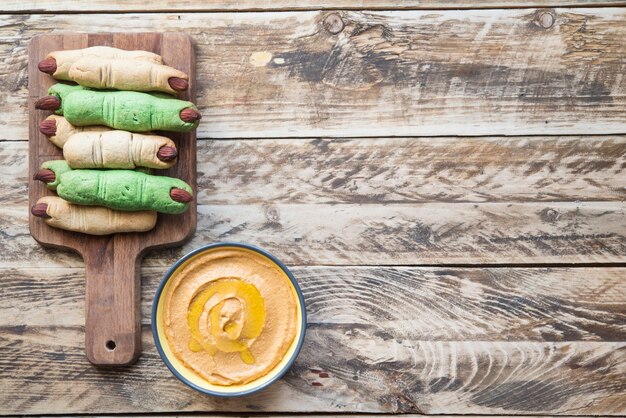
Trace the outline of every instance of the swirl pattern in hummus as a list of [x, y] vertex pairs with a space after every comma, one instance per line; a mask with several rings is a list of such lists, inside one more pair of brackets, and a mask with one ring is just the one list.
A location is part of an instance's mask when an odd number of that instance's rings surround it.
[[[194, 296], [189, 306], [187, 319], [191, 334], [189, 346], [190, 350], [196, 352], [204, 350], [211, 355], [215, 355], [218, 351], [227, 352], [239, 352], [242, 360], [248, 364], [254, 364], [255, 360], [248, 347], [248, 342], [259, 336], [262, 331], [265, 321], [265, 309], [262, 296], [255, 286], [235, 277], [229, 277], [215, 280], [198, 290]], [[201, 320], [205, 313], [208, 321]]]
[[287, 352], [297, 334], [297, 302], [290, 280], [278, 266], [260, 254], [243, 249], [223, 247], [207, 252], [193, 259], [174, 275], [165, 295], [163, 323], [167, 339], [174, 354], [185, 365], [210, 383], [218, 385], [245, 384], [266, 375], [277, 365]]

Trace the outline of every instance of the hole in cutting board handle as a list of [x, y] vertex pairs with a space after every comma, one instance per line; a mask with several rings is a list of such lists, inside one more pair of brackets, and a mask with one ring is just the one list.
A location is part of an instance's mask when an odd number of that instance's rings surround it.
[[112, 340], [108, 340], [105, 344], [106, 348], [111, 351], [113, 351], [116, 347], [116, 343]]

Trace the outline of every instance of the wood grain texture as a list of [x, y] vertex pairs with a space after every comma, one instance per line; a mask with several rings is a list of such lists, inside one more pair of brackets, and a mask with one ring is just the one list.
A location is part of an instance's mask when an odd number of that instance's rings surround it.
[[[165, 268], [144, 268], [142, 301], [145, 353], [136, 365], [123, 370], [99, 371], [91, 367], [82, 356], [82, 298], [84, 286], [80, 269], [0, 269], [4, 292], [0, 294], [0, 345], [4, 354], [0, 360], [0, 371], [3, 375], [0, 403], [5, 413], [105, 413], [113, 410], [117, 413], [192, 411], [247, 412], [400, 412], [497, 414], [528, 413], [622, 415], [626, 410], [626, 295], [625, 268], [492, 268], [486, 269], [343, 267], [293, 267], [293, 271], [303, 290], [310, 319], [304, 349], [289, 374], [272, 388], [240, 400], [222, 400], [200, 395], [175, 380], [158, 357], [148, 329], [151, 300]], [[82, 391], [71, 390], [79, 384]]]
[[[198, 100], [205, 121], [199, 128], [199, 137], [226, 138], [260, 137], [502, 135], [546, 134], [605, 134], [626, 132], [626, 80], [623, 76], [626, 64], [626, 8], [538, 9], [370, 12], [340, 11], [345, 27], [337, 36], [325, 30], [323, 22], [329, 12], [128, 14], [24, 15], [5, 16], [0, 31], [0, 56], [5, 63], [0, 82], [8, 93], [0, 101], [0, 139], [26, 139], [26, 64], [25, 47], [34, 34], [56, 31], [102, 31], [137, 32], [153, 30], [182, 31], [192, 36], [198, 51]], [[542, 27], [552, 19], [552, 26]]]
[[[385, 9], [448, 9], [481, 8], [538, 7], [546, 6], [546, 2], [542, 0], [432, 0], [320, 0], [301, 2], [290, 0], [274, 0], [270, 1], [246, 0], [231, 1], [217, 0], [188, 0], [184, 2], [177, 0], [163, 0], [147, 3], [136, 0], [90, 0], [77, 3], [69, 1], [49, 0], [5, 0], [0, 7], [0, 13], [87, 12], [171, 12], [194, 11], [243, 11], [288, 10], [349, 9], [364, 9], [368, 10]], [[548, 3], [553, 7], [580, 6], [622, 6], [626, 3], [621, 0], [553, 0]]]
[[302, 288], [310, 318], [303, 351], [287, 376], [271, 388], [243, 399], [223, 400], [200, 395], [175, 380], [157, 355], [148, 327], [151, 300], [165, 268], [143, 268], [142, 275], [143, 342], [145, 353], [136, 365], [120, 370], [97, 370], [88, 363], [82, 354], [82, 328], [84, 283], [81, 268], [0, 269], [3, 291], [0, 295], [0, 374], [0, 403], [3, 413], [108, 413], [215, 411], [222, 412], [343, 412], [519, 414], [582, 414], [619, 415], [626, 412], [626, 295], [625, 268], [491, 268], [485, 269], [345, 267], [292, 267]]
[[563, 137], [543, 137], [509, 137], [400, 138], [313, 139], [305, 141], [296, 139], [243, 141], [201, 141], [198, 148], [200, 200], [212, 204], [256, 204], [260, 202], [293, 203], [365, 203], [484, 202], [583, 201], [623, 201], [626, 197], [626, 136]]
[[[532, 202], [623, 201], [626, 197], [626, 136], [541, 137], [499, 137], [310, 139], [244, 140], [202, 140], [197, 143], [198, 172], [197, 177], [199, 200], [205, 204], [313, 203], [322, 204], [353, 203], [381, 203]], [[17, 142], [3, 142], [0, 152], [0, 196], [4, 202], [18, 202], [26, 191], [26, 143]]]
[[[103, 366], [121, 365], [134, 362], [141, 353], [141, 334], [139, 312], [139, 283], [138, 267], [143, 254], [150, 248], [177, 245], [190, 238], [196, 227], [195, 199], [185, 213], [177, 215], [159, 215], [156, 227], [148, 232], [93, 236], [53, 228], [33, 215], [29, 215], [29, 229], [33, 238], [43, 245], [75, 251], [85, 259], [86, 288], [85, 333], [85, 348], [87, 356], [92, 363]], [[90, 46], [111, 46], [127, 50], [142, 49], [160, 54], [166, 63], [188, 74], [190, 79], [189, 89], [178, 96], [182, 99], [194, 101], [195, 60], [193, 47], [189, 38], [183, 34], [169, 33], [145, 33], [141, 34], [87, 34], [43, 35], [35, 37], [29, 44], [29, 143], [28, 206], [33, 207], [41, 197], [54, 194], [33, 177], [43, 162], [54, 159], [62, 159], [62, 151], [56, 147], [40, 132], [39, 124], [50, 112], [35, 109], [34, 103], [38, 98], [46, 96], [48, 88], [57, 81], [38, 70], [38, 63], [52, 51], [83, 48]], [[196, 177], [196, 138], [194, 132], [166, 134], [177, 144], [179, 162], [171, 168], [160, 173], [184, 180], [195, 189]]]
[[[347, 205], [203, 205], [198, 206], [198, 228], [191, 241], [175, 249], [155, 250], [146, 255], [145, 266], [168, 266], [184, 254], [206, 243], [220, 241], [239, 241], [259, 245], [289, 264], [369, 265], [494, 264], [595, 263], [623, 263], [626, 257], [625, 202], [592, 202], [570, 203], [551, 202], [547, 204], [487, 203], [483, 204]], [[69, 253], [38, 248], [28, 236], [24, 224], [28, 211], [23, 205], [1, 210], [0, 228], [4, 228], [0, 241], [5, 250], [0, 256], [0, 263], [6, 267], [33, 266], [82, 266], [81, 262]]]
[[[469, 264], [620, 263], [626, 258], [625, 207], [623, 202], [559, 203], [546, 204], [487, 203], [483, 204], [360, 205], [202, 205], [198, 207], [198, 228], [192, 240], [177, 249], [155, 250], [146, 255], [145, 266], [167, 266], [187, 252], [209, 242], [224, 241], [240, 241], [258, 245], [273, 253], [287, 263], [308, 265], [323, 264], [335, 265], [374, 264], [394, 265]], [[24, 225], [27, 215], [26, 206], [14, 206], [2, 209], [0, 242], [5, 250], [0, 256], [0, 263], [5, 267], [34, 266], [82, 266], [82, 262], [70, 253], [39, 248], [30, 238]]]
[[[626, 254], [625, 208], [623, 182], [624, 150], [623, 137], [595, 138], [528, 139], [465, 139], [453, 147], [448, 139], [419, 140], [413, 148], [413, 139], [380, 139], [386, 146], [375, 149], [377, 139], [345, 141], [199, 141], [198, 189], [199, 219], [197, 234], [189, 244], [177, 249], [149, 253], [145, 265], [167, 266], [186, 252], [208, 242], [223, 240], [244, 241], [261, 245], [291, 264], [398, 264], [624, 262]], [[0, 195], [6, 203], [0, 207], [0, 244], [6, 250], [0, 254], [0, 266], [83, 266], [78, 257], [66, 252], [39, 248], [29, 236], [25, 226], [28, 213], [25, 195], [27, 179], [26, 143], [6, 143], [0, 149]], [[495, 147], [502, 159], [486, 158]], [[423, 157], [409, 158], [423, 150]], [[559, 201], [541, 201], [558, 197]]]
[[[344, 330], [362, 330], [382, 336], [387, 332], [402, 332], [408, 337], [422, 341], [599, 341], [626, 341], [626, 268], [495, 268], [337, 267], [291, 267], [303, 290], [307, 306], [309, 328], [313, 330], [331, 325]], [[85, 279], [80, 268], [2, 268], [0, 273], [4, 294], [0, 295], [0, 327], [22, 326], [33, 327], [74, 327], [83, 324]], [[152, 298], [166, 269], [162, 267], [144, 267], [142, 271], [142, 324], [150, 324]]]
[[145, 353], [136, 364], [122, 370], [97, 370], [86, 361], [82, 352], [82, 328], [15, 327], [2, 329], [0, 368], [3, 373], [1, 396], [4, 414], [72, 413], [189, 412], [356, 412], [478, 414], [569, 414], [623, 415], [626, 411], [626, 342], [541, 342], [421, 341], [408, 338], [399, 331], [382, 337], [367, 330], [347, 330], [330, 325], [308, 331], [303, 350], [294, 365], [284, 378], [268, 389], [242, 399], [219, 399], [200, 394], [182, 384], [173, 377], [157, 354], [148, 326], [144, 326], [143, 341]]
[[[199, 206], [199, 222], [196, 236], [182, 250], [190, 250], [207, 242], [220, 241], [237, 241], [252, 242], [268, 249], [287, 262], [295, 264], [467, 264], [613, 262], [624, 262], [626, 257], [625, 202], [518, 204], [510, 203], [474, 204], [358, 205], [275, 205]], [[149, 254], [147, 265], [157, 265], [178, 256], [170, 250], [160, 250]]]
[[[0, 95], [0, 245], [0, 414], [171, 413], [370, 413], [528, 415], [626, 415], [626, 188], [626, 137], [611, 134], [626, 134], [626, 8], [599, 8], [491, 10], [370, 11], [377, 8], [408, 9], [546, 6], [533, 0], [455, 0], [451, 2], [376, 0], [298, 3], [281, 0], [270, 3], [199, 1], [150, 3], [93, 0], [80, 5], [91, 11], [163, 11], [167, 13], [39, 15], [20, 14], [0, 17], [0, 84], [8, 94]], [[136, 32], [173, 30], [191, 34], [198, 51], [199, 104], [204, 117], [198, 143], [198, 234], [185, 248], [151, 252], [144, 262], [141, 313], [145, 354], [133, 367], [101, 371], [90, 366], [83, 354], [84, 283], [81, 258], [65, 251], [41, 249], [27, 233], [26, 44], [35, 34], [66, 31]], [[158, 357], [148, 328], [151, 299], [165, 268], [188, 250], [216, 240], [239, 240], [261, 245], [288, 263], [302, 286], [310, 316], [304, 350], [286, 377], [269, 389], [244, 399], [225, 400], [202, 396], [175, 380]], [[472, 264], [621, 263], [617, 266], [585, 268], [349, 266], [355, 264]], [[7, 0], [0, 10], [77, 11], [67, 2]], [[338, 12], [346, 27], [336, 35], [325, 29], [324, 18]], [[625, 5], [608, 1], [560, 0], [555, 5]], [[255, 12], [260, 8], [312, 10], [299, 12]], [[229, 10], [254, 10], [250, 13], [196, 13]]]

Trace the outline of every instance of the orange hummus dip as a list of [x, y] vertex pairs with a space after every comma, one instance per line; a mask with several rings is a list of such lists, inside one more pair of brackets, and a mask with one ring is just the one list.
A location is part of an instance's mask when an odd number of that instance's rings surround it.
[[248, 250], [231, 247], [215, 248], [194, 258], [173, 276], [165, 294], [164, 303], [163, 325], [167, 339], [174, 355], [191, 370], [211, 384], [227, 386], [251, 382], [269, 373], [285, 356], [297, 333], [299, 325], [297, 319], [297, 299], [288, 276], [278, 266], [262, 255]]

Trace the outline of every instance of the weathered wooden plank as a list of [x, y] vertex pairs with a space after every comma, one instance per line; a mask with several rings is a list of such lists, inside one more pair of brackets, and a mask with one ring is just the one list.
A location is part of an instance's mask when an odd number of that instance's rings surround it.
[[[621, 341], [626, 339], [626, 268], [489, 268], [484, 269], [383, 267], [293, 267], [292, 271], [301, 284], [307, 305], [309, 325], [315, 329], [331, 324], [346, 331], [356, 329], [382, 335], [401, 332], [405, 336], [422, 341], [500, 341]], [[0, 327], [22, 326], [35, 327], [74, 327], [84, 324], [84, 270], [79, 268], [34, 269], [21, 268], [17, 269], [0, 269], [0, 280], [3, 284], [3, 292], [0, 296]], [[149, 267], [142, 270], [142, 322], [149, 325], [154, 293], [166, 269]]]
[[[148, 266], [167, 266], [187, 252], [207, 243], [219, 241], [239, 241], [259, 245], [289, 264], [369, 265], [380, 264], [390, 265], [473, 264], [600, 263], [622, 263], [626, 260], [625, 202], [594, 202], [566, 203], [552, 202], [548, 204], [488, 203], [483, 204], [341, 205], [203, 205], [198, 206], [198, 228], [191, 241], [178, 248], [150, 252], [143, 263]], [[0, 266], [19, 267], [26, 264], [34, 267], [83, 266], [78, 258], [65, 253], [41, 248], [30, 237], [26, 226], [27, 208], [22, 205], [2, 209], [0, 244], [5, 249], [0, 255]]]
[[[626, 197], [626, 136], [570, 137], [483, 137], [315, 139], [309, 140], [290, 139], [239, 141], [202, 140], [198, 142], [198, 176], [199, 200], [206, 204], [311, 203], [409, 203], [442, 202], [623, 201]], [[0, 149], [0, 197], [5, 202], [16, 202], [26, 193], [27, 148], [24, 142], [5, 142]]]
[[0, 397], [4, 413], [101, 413], [214, 411], [219, 412], [384, 412], [480, 414], [580, 414], [618, 415], [626, 413], [626, 342], [490, 342], [418, 341], [396, 331], [386, 335], [360, 329], [347, 330], [332, 324], [309, 330], [300, 356], [286, 377], [271, 388], [243, 399], [218, 399], [196, 393], [174, 379], [158, 357], [148, 328], [144, 327], [143, 341], [144, 353], [136, 365], [120, 370], [98, 370], [88, 363], [82, 352], [83, 328], [47, 327], [3, 327], [0, 337], [0, 370], [2, 374]]
[[203, 141], [199, 145], [199, 186], [202, 201], [212, 204], [254, 204], [259, 202], [290, 203], [390, 203], [451, 202], [624, 200], [626, 196], [626, 136], [594, 136], [586, 137], [400, 138], [366, 138], [333, 140], [317, 139], [305, 141], [294, 139], [246, 141]]
[[[89, 12], [159, 12], [208, 11], [239, 11], [284, 10], [357, 9], [373, 10], [382, 9], [448, 9], [481, 8], [538, 7], [544, 7], [547, 3], [542, 0], [490, 0], [486, 1], [468, 0], [358, 0], [319, 0], [303, 2], [299, 2], [292, 0], [274, 0], [270, 1], [246, 0], [231, 1], [217, 0], [189, 0], [182, 2], [175, 0], [161, 0], [156, 2], [144, 3], [137, 0], [96, 0], [82, 1], [78, 4], [70, 1], [48, 0], [5, 0], [0, 7], [0, 13], [7, 13], [16, 12], [20, 13]], [[621, 0], [553, 0], [549, 2], [551, 7], [584, 6], [618, 6], [626, 4]]]
[[345, 27], [338, 35], [325, 30], [324, 21], [329, 12], [232, 13], [17, 15], [3, 17], [0, 27], [0, 56], [4, 64], [0, 79], [6, 93], [0, 101], [0, 139], [26, 139], [26, 45], [35, 34], [53, 31], [184, 31], [193, 37], [198, 51], [198, 101], [204, 117], [198, 136], [235, 138], [256, 137], [502, 135], [545, 134], [605, 134], [626, 132], [626, 80], [623, 76], [626, 64], [626, 8], [573, 9], [528, 9], [370, 12], [339, 11]]
[[[185, 253], [204, 244], [219, 241], [233, 241], [248, 242], [265, 248], [289, 264], [316, 265], [383, 264], [387, 265], [476, 264], [603, 263], [624, 263], [626, 255], [625, 202], [594, 202], [566, 203], [552, 202], [548, 204], [487, 203], [483, 204], [344, 205], [244, 205], [198, 206], [198, 226], [196, 234], [190, 242], [178, 248], [150, 252], [144, 261], [147, 266], [167, 266]], [[26, 225], [27, 208], [22, 205], [2, 209], [0, 244], [5, 249], [0, 255], [0, 266], [19, 267], [27, 264], [34, 267], [82, 266], [82, 261], [68, 253], [41, 248], [29, 235]]]

